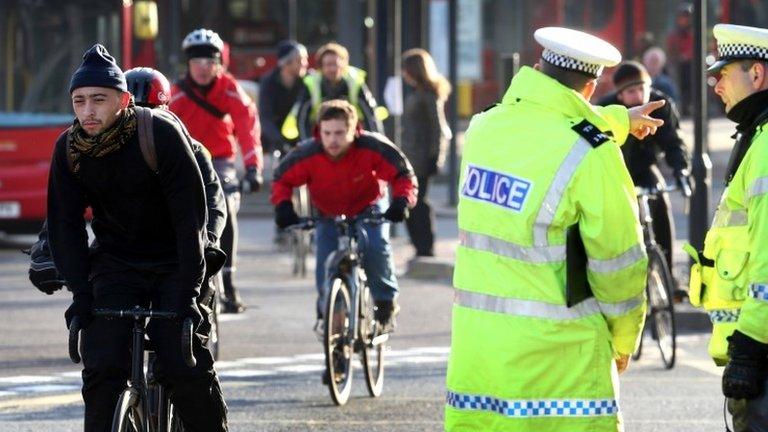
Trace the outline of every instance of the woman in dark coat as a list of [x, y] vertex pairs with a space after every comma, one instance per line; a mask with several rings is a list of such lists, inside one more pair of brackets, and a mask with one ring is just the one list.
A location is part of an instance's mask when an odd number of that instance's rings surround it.
[[417, 256], [434, 256], [434, 215], [427, 198], [430, 180], [437, 172], [442, 163], [446, 141], [450, 139], [451, 133], [445, 118], [444, 106], [451, 89], [449, 82], [439, 73], [432, 58], [428, 52], [417, 47], [403, 53], [402, 68], [403, 81], [414, 89], [406, 98], [402, 117], [403, 127], [401, 148], [413, 166], [419, 184], [418, 201], [406, 223], [409, 234]]

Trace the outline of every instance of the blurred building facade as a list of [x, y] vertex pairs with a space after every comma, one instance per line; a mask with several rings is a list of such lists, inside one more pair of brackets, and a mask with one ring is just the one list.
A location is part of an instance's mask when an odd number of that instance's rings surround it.
[[[550, 25], [562, 25], [586, 30], [609, 40], [619, 47], [628, 59], [653, 44], [666, 48], [666, 39], [675, 27], [675, 17], [683, 1], [649, 0], [153, 0], [71, 0], [66, 2], [50, 0], [0, 0], [0, 99], [0, 112], [70, 112], [70, 103], [65, 92], [71, 72], [77, 67], [85, 50], [96, 42], [104, 43], [125, 68], [152, 65], [172, 77], [182, 73], [184, 60], [180, 52], [181, 41], [187, 32], [200, 27], [214, 28], [229, 44], [229, 70], [240, 79], [256, 80], [275, 65], [274, 46], [284, 38], [296, 38], [314, 51], [323, 43], [334, 40], [350, 48], [351, 64], [368, 69], [370, 84], [380, 99], [387, 76], [397, 75], [399, 52], [417, 46], [429, 48], [446, 76], [448, 61], [448, 7], [454, 1], [458, 11], [457, 36], [458, 69], [457, 96], [460, 115], [466, 116], [497, 100], [519, 65], [533, 64], [541, 51], [531, 36], [535, 28]], [[708, 0], [710, 23], [727, 22], [758, 26], [768, 22], [768, 0]], [[610, 79], [603, 79], [600, 92], [608, 91]]]

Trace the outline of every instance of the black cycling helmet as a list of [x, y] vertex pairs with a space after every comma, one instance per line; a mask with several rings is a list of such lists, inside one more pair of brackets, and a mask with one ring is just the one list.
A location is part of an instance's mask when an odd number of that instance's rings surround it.
[[135, 103], [140, 106], [153, 108], [162, 105], [166, 105], [170, 102], [171, 88], [168, 79], [160, 72], [154, 69], [146, 67], [138, 67], [130, 70], [125, 73], [128, 91], [133, 95]]

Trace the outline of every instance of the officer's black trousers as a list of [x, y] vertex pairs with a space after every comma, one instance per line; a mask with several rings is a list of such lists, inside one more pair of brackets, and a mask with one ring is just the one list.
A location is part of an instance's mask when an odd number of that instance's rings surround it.
[[430, 177], [425, 176], [423, 177], [417, 177], [418, 185], [419, 186], [416, 206], [410, 210], [410, 215], [406, 222], [406, 226], [412, 243], [416, 250], [416, 256], [432, 256], [434, 253], [434, 239], [435, 235], [434, 228], [435, 223], [433, 210], [427, 198], [428, 188]]
[[[227, 430], [226, 409], [219, 383], [213, 368], [213, 357], [197, 337], [193, 338], [193, 350], [197, 360], [197, 367], [189, 368], [184, 362], [181, 350], [181, 323], [174, 321], [159, 321], [149, 321], [148, 334], [156, 349], [159, 373], [163, 384], [172, 392], [172, 400], [187, 431], [214, 432]], [[85, 432], [109, 432], [116, 404], [120, 394], [126, 387], [131, 368], [132, 320], [96, 318], [82, 333], [82, 355], [84, 364], [82, 393], [85, 404]], [[173, 273], [161, 274], [115, 268], [107, 272], [102, 272], [93, 278], [94, 294], [94, 308], [127, 309], [137, 305], [163, 310], [170, 310], [177, 300], [174, 291], [178, 289], [177, 279]]]
[[[655, 239], [664, 252], [671, 273], [673, 266], [673, 240], [675, 237], [672, 209], [668, 194], [659, 194], [656, 200], [651, 200], [649, 204], [653, 221], [653, 228]], [[633, 181], [636, 186], [647, 188], [654, 188], [661, 189], [666, 187], [666, 183], [659, 169], [654, 165], [643, 171], [633, 173]]]
[[733, 415], [733, 432], [768, 432], [768, 379], [763, 384], [763, 392], [757, 399], [745, 400], [727, 399], [727, 403], [728, 411]]

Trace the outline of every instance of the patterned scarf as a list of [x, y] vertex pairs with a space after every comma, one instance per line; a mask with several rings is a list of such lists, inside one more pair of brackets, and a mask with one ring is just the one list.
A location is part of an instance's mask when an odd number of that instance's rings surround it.
[[96, 158], [104, 156], [118, 150], [128, 140], [133, 137], [137, 130], [137, 119], [133, 108], [130, 106], [122, 111], [122, 113], [112, 126], [95, 136], [89, 136], [82, 127], [79, 121], [75, 120], [68, 134], [68, 154], [72, 163], [72, 169], [74, 173], [78, 173], [80, 166], [80, 159], [81, 155]]

